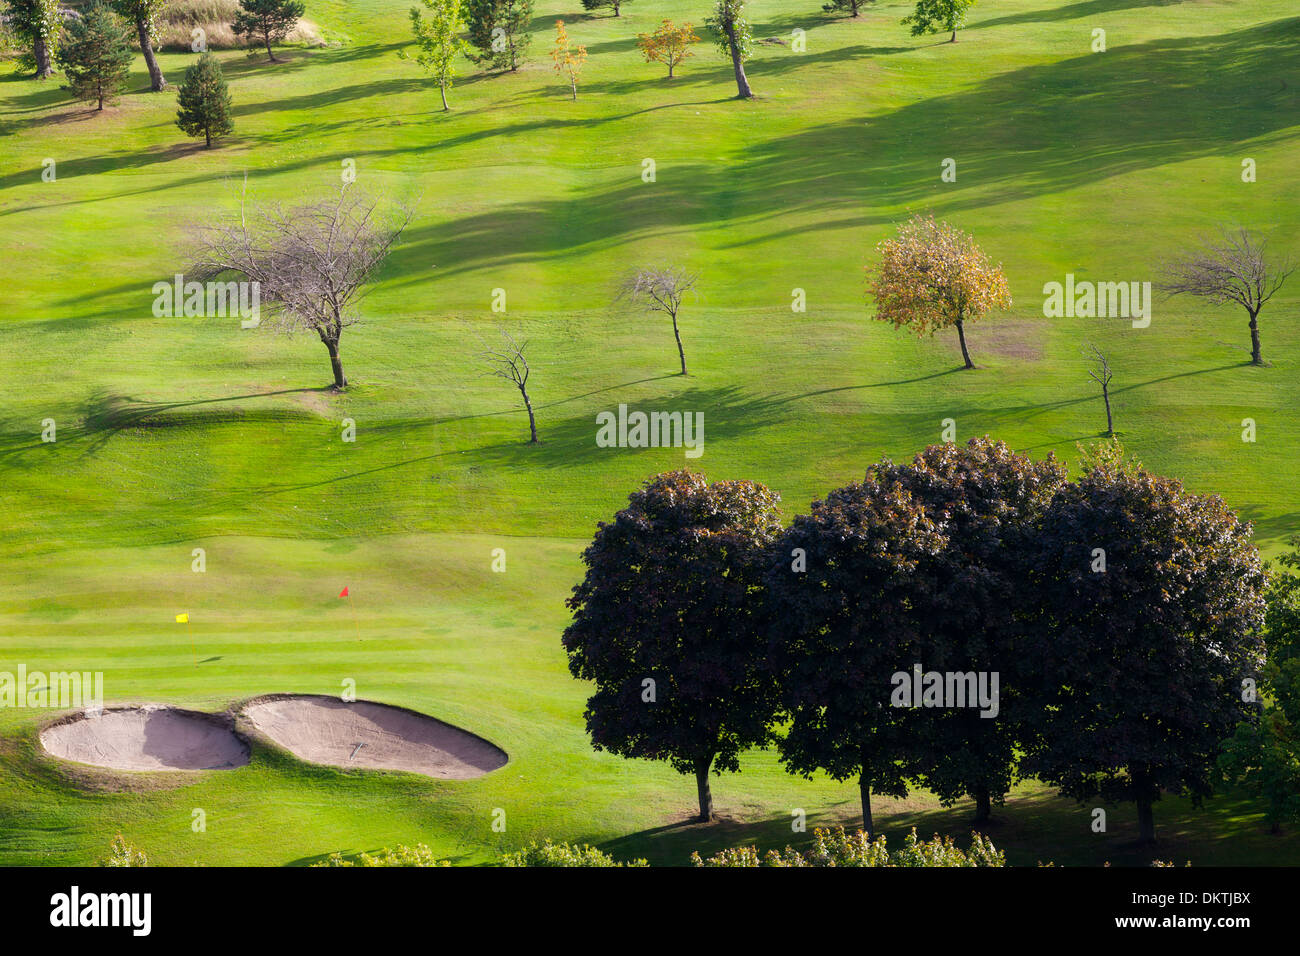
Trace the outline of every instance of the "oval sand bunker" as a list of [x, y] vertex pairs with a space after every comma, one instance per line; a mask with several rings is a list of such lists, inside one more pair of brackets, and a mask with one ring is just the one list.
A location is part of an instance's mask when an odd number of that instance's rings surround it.
[[347, 768], [403, 770], [442, 779], [467, 779], [481, 776], [507, 764], [507, 753], [480, 737], [426, 715], [401, 708], [365, 701], [347, 703], [335, 698], [310, 695], [279, 695], [255, 699], [245, 706], [242, 713], [260, 732], [305, 761]]
[[40, 740], [47, 752], [62, 759], [111, 769], [140, 771], [230, 769], [249, 763], [249, 748], [220, 717], [159, 705], [144, 706], [107, 709], [96, 715], [80, 713], [56, 722], [40, 733]]

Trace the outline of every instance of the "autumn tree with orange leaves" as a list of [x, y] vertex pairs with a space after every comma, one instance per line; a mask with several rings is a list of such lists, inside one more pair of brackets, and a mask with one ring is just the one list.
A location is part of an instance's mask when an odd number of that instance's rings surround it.
[[582, 45], [572, 46], [563, 20], [556, 20], [557, 35], [555, 46], [552, 55], [556, 72], [567, 76], [571, 85], [573, 100], [577, 100], [578, 81], [587, 57], [586, 47]]
[[877, 320], [890, 322], [897, 328], [907, 326], [920, 335], [933, 334], [942, 329], [956, 327], [966, 368], [974, 369], [965, 340], [964, 323], [982, 317], [994, 309], [1008, 309], [1012, 303], [1007, 281], [1000, 265], [993, 264], [970, 235], [930, 216], [915, 216], [900, 227], [897, 236], [883, 241], [876, 246], [881, 260], [877, 268], [868, 267], [870, 295], [874, 298]]
[[647, 63], [660, 62], [667, 64], [669, 80], [673, 78], [675, 67], [694, 54], [689, 48], [691, 44], [698, 43], [700, 39], [694, 32], [694, 24], [688, 23], [678, 27], [669, 19], [664, 19], [661, 25], [651, 34], [639, 34], [637, 44], [644, 56]]

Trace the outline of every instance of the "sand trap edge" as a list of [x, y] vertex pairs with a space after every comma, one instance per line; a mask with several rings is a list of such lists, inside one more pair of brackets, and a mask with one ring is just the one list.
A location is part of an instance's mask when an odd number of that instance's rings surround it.
[[197, 711], [175, 705], [153, 701], [141, 701], [102, 706], [102, 714], [131, 711], [149, 708], [169, 710], [180, 714], [189, 719], [196, 719], [213, 725], [231, 734], [244, 750], [245, 762], [232, 767], [192, 768], [173, 767], [142, 769], [123, 768], [82, 762], [55, 754], [47, 748], [43, 739], [45, 732], [53, 728], [91, 719], [84, 708], [63, 713], [37, 723], [32, 737], [40, 756], [63, 768], [112, 779], [113, 775], [121, 775], [125, 779], [143, 779], [149, 776], [172, 774], [184, 776], [240, 769], [252, 762], [252, 746], [248, 736], [238, 729], [235, 716], [230, 709], [214, 712]]
[[[241, 734], [309, 766], [324, 767], [343, 772], [401, 773], [441, 782], [461, 782], [477, 779], [505, 768], [512, 761], [507, 750], [482, 735], [410, 707], [363, 698], [346, 702], [336, 695], [308, 693], [271, 692], [239, 700], [232, 704], [229, 709]], [[361, 703], [406, 713], [422, 720], [434, 722], [480, 742], [498, 753], [503, 760], [500, 765], [475, 777], [463, 778], [440, 778], [412, 770], [401, 770], [393, 768], [349, 767], [337, 764], [315, 762], [300, 756], [259, 728], [247, 714], [247, 709], [260, 704], [278, 701], [313, 699], [338, 703]]]

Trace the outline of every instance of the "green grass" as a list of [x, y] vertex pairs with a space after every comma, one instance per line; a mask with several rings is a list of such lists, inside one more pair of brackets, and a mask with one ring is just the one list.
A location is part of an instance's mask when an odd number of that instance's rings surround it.
[[[333, 692], [352, 677], [361, 696], [414, 707], [489, 737], [512, 755], [503, 770], [465, 783], [315, 768], [259, 747], [249, 768], [104, 790], [40, 754], [32, 712], [0, 710], [0, 863], [85, 863], [100, 857], [119, 830], [161, 863], [283, 864], [417, 840], [468, 864], [542, 836], [607, 844], [618, 854], [681, 864], [693, 848], [788, 843], [790, 811], [805, 808], [811, 823], [853, 820], [856, 786], [789, 778], [767, 752], [714, 783], [723, 825], [685, 827], [694, 787], [664, 767], [591, 753], [581, 715], [587, 688], [569, 678], [559, 640], [583, 542], [645, 476], [687, 462], [679, 451], [597, 449], [594, 415], [618, 405], [704, 412], [707, 475], [758, 479], [781, 491], [791, 515], [883, 454], [910, 457], [955, 418], [960, 436], [989, 433], [1028, 453], [1066, 457], [1105, 426], [1083, 351], [1096, 342], [1112, 359], [1117, 428], [1145, 464], [1224, 497], [1250, 519], [1267, 554], [1300, 529], [1298, 285], [1294, 279], [1260, 317], [1267, 368], [1249, 368], [1244, 316], [1190, 301], [1158, 301], [1148, 330], [1117, 320], [1043, 319], [1041, 286], [1054, 279], [1153, 280], [1162, 258], [1220, 221], [1248, 224], [1299, 254], [1300, 19], [1289, 0], [1008, 0], [978, 5], [957, 44], [907, 36], [904, 2], [883, 2], [853, 23], [823, 17], [817, 0], [755, 0], [748, 6], [760, 38], [808, 30], [807, 53], [760, 42], [748, 72], [759, 99], [737, 103], [728, 65], [705, 43], [671, 83], [640, 59], [632, 39], [664, 16], [703, 23], [705, 0], [630, 5], [620, 19], [580, 15], [573, 0], [539, 0], [532, 62], [516, 76], [462, 76], [448, 115], [419, 69], [395, 56], [409, 36], [405, 2], [310, 3], [307, 14], [338, 47], [286, 51], [283, 65], [222, 51], [236, 111], [236, 134], [209, 152], [177, 131], [174, 94], [150, 94], [139, 58], [122, 104], [94, 116], [58, 88], [0, 71], [0, 234], [10, 267], [0, 287], [0, 343], [9, 365], [0, 421], [0, 499], [8, 526], [0, 546], [0, 668], [103, 670], [110, 699], [171, 701], [215, 710], [267, 691]], [[342, 344], [352, 389], [335, 397], [320, 343], [240, 330], [235, 320], [153, 318], [151, 285], [186, 268], [191, 230], [234, 209], [245, 173], [253, 201], [295, 201], [334, 190], [344, 160], [355, 160], [359, 185], [389, 202], [419, 201], [419, 212]], [[1009, 275], [1015, 307], [969, 330], [977, 371], [961, 372], [955, 336], [918, 340], [870, 321], [862, 267], [899, 218], [928, 210], [972, 232]], [[1029, 783], [1011, 799], [993, 836], [1015, 864], [1133, 862], [1131, 808], [1112, 810], [1110, 834], [1091, 834], [1088, 812]], [[1155, 855], [1198, 863], [1289, 862], [1297, 842], [1264, 834], [1257, 808], [1229, 795], [1200, 810], [1167, 799], [1156, 813], [1168, 841]], [[700, 294], [682, 315], [690, 376], [677, 376], [671, 329], [612, 300], [628, 266], [676, 260], [701, 273]], [[530, 338], [541, 445], [528, 446], [526, 418], [506, 385], [485, 375], [474, 355], [499, 319], [488, 307], [495, 288], [508, 291], [507, 322]], [[961, 834], [970, 808], [943, 810], [923, 794], [877, 813], [891, 837], [912, 825]], [[591, 55], [577, 103], [549, 67], [552, 23], [561, 14]], [[163, 54], [163, 72], [177, 84], [191, 56]], [[362, 641], [337, 590], [354, 592]], [[207, 549], [207, 574], [189, 571], [193, 547]], [[1107, 29], [1108, 52], [1090, 53], [1093, 28]], [[494, 547], [507, 548], [507, 573], [489, 571]], [[1258, 183], [1240, 182], [1244, 157], [1258, 162]], [[790, 311], [792, 289], [807, 290], [807, 314]], [[944, 158], [957, 159], [957, 183], [939, 181]], [[207, 833], [190, 831], [192, 809], [207, 810]], [[339, 441], [342, 418], [356, 420], [356, 443]], [[1258, 422], [1258, 442], [1240, 441], [1244, 417]], [[490, 830], [493, 808], [507, 810], [507, 833]], [[58, 442], [39, 441], [45, 418], [57, 421]], [[641, 182], [644, 158], [657, 161], [657, 183]], [[57, 182], [41, 181], [43, 159], [56, 161]]]

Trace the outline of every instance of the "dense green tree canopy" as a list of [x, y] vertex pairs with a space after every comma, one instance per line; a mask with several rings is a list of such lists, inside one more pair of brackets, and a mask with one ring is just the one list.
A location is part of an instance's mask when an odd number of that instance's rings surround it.
[[790, 717], [785, 735], [779, 744], [782, 760], [791, 771], [806, 776], [823, 769], [835, 779], [859, 778], [865, 830], [872, 832], [871, 793], [905, 797], [915, 752], [910, 742], [914, 711], [890, 706], [891, 674], [910, 669], [920, 650], [922, 615], [912, 613], [912, 607], [933, 602], [926, 574], [919, 573], [945, 545], [945, 539], [912, 496], [898, 485], [870, 473], [864, 481], [841, 488], [812, 504], [810, 514], [798, 516], [776, 546], [770, 576], [770, 633], [773, 643], [772, 658], [783, 691], [782, 702]]
[[1264, 573], [1248, 527], [1218, 498], [1190, 494], [1175, 480], [1154, 475], [1137, 465], [1112, 455], [1096, 461], [1055, 497], [1029, 555], [1030, 581], [1038, 607], [1033, 656], [1041, 668], [1040, 711], [1035, 734], [1027, 740], [1027, 768], [1073, 797], [1136, 801], [1143, 839], [1154, 839], [1152, 805], [1162, 791], [1201, 797], [1211, 792], [1219, 745], [1254, 708], [1243, 699], [1243, 680], [1258, 678], [1263, 664]]
[[700, 474], [679, 471], [657, 476], [629, 497], [629, 504], [609, 522], [603, 522], [582, 557], [588, 571], [567, 602], [575, 618], [562, 637], [573, 675], [597, 684], [586, 710], [587, 725], [594, 747], [625, 756], [666, 761], [680, 772], [696, 774], [702, 819], [710, 817], [709, 768], [736, 771], [742, 750], [768, 741], [776, 701], [775, 682], [765, 664], [767, 648], [762, 625], [762, 590], [770, 546], [780, 532], [776, 495], [761, 485], [743, 480], [708, 483]]

